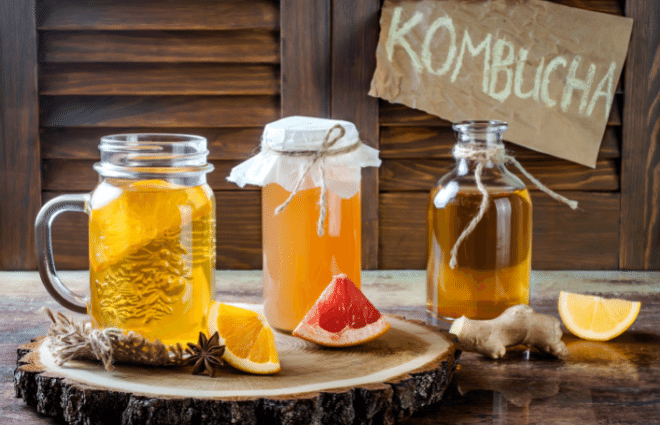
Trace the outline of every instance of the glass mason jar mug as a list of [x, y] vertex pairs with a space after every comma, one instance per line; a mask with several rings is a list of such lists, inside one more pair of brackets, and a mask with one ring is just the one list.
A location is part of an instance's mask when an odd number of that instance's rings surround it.
[[454, 150], [456, 165], [452, 171], [440, 179], [430, 193], [427, 210], [428, 237], [427, 288], [427, 308], [430, 321], [436, 323], [438, 319], [459, 317], [464, 315], [469, 318], [487, 319], [496, 317], [513, 304], [529, 304], [529, 291], [531, 264], [532, 208], [529, 194], [523, 182], [507, 170], [503, 163], [504, 149], [501, 135], [507, 128], [507, 123], [496, 121], [463, 121], [452, 126], [458, 135], [458, 142]]
[[[36, 220], [36, 243], [39, 268], [43, 283], [54, 298], [70, 310], [90, 314], [93, 326], [100, 328], [116, 328], [135, 331], [152, 341], [157, 339], [166, 344], [196, 342], [200, 331], [207, 332], [206, 315], [215, 290], [214, 276], [215, 262], [215, 204], [213, 192], [206, 182], [206, 174], [214, 169], [207, 161], [206, 139], [198, 136], [167, 134], [126, 134], [102, 137], [100, 146], [101, 160], [93, 166], [100, 176], [98, 186], [89, 194], [58, 196], [43, 206]], [[89, 217], [90, 296], [85, 299], [69, 291], [58, 278], [53, 260], [51, 227], [56, 215], [66, 211], [86, 212]]]

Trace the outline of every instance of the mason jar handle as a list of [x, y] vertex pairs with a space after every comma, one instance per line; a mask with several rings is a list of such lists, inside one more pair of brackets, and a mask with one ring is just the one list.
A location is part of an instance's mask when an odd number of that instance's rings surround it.
[[64, 285], [59, 278], [56, 271], [52, 246], [52, 225], [56, 217], [63, 212], [87, 212], [86, 207], [90, 198], [90, 194], [68, 194], [58, 196], [43, 205], [36, 219], [35, 226], [35, 242], [39, 273], [42, 281], [48, 291], [62, 306], [79, 313], [87, 314], [87, 304], [88, 298], [75, 294]]

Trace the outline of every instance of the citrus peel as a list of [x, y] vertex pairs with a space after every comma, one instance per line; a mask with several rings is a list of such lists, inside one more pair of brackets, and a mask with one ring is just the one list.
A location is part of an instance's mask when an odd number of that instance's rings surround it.
[[293, 335], [320, 345], [334, 347], [346, 347], [362, 344], [375, 339], [387, 332], [390, 326], [383, 316], [344, 273], [333, 277], [332, 281], [324, 290], [315, 303], [294, 330]]
[[630, 327], [635, 320], [641, 307], [641, 303], [632, 301], [566, 292], [561, 291], [558, 302], [558, 309], [562, 320], [567, 329], [576, 336], [583, 339], [593, 341], [608, 341], [620, 335]]
[[226, 347], [222, 359], [235, 368], [245, 372], [256, 374], [272, 374], [281, 370], [278, 353], [276, 348], [274, 335], [272, 330], [262, 315], [254, 311], [236, 306], [220, 303], [215, 301], [210, 305], [208, 320], [209, 335], [218, 332], [219, 336], [219, 343]]

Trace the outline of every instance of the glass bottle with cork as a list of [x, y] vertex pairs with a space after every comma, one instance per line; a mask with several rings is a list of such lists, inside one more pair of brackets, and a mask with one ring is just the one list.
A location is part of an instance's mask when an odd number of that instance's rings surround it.
[[438, 318], [457, 318], [464, 315], [469, 318], [487, 319], [496, 317], [513, 304], [529, 304], [531, 263], [532, 209], [530, 197], [524, 183], [504, 167], [502, 134], [507, 128], [507, 123], [496, 121], [466, 121], [454, 124], [453, 129], [457, 132], [458, 142], [453, 151], [456, 161], [455, 168], [439, 180], [431, 192], [428, 203], [427, 309], [432, 322], [437, 322]]
[[483, 121], [475, 120], [456, 123], [452, 127], [457, 133], [458, 142], [452, 151], [457, 163], [452, 171], [440, 179], [430, 193], [427, 210], [428, 236], [427, 289], [427, 308], [429, 322], [437, 324], [438, 320], [450, 320], [463, 316], [475, 319], [490, 319], [498, 316], [509, 307], [519, 304], [529, 304], [530, 288], [532, 226], [532, 206], [529, 194], [523, 182], [505, 168], [505, 164], [512, 164], [540, 190], [575, 210], [578, 206], [576, 201], [568, 199], [552, 191], [526, 171], [516, 159], [506, 153], [501, 134], [508, 129], [507, 123], [500, 121]]

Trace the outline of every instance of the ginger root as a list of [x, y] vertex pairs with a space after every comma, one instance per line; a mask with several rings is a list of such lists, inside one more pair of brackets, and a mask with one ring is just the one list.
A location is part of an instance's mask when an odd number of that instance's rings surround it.
[[506, 353], [506, 348], [522, 344], [528, 347], [532, 347], [560, 358], [566, 356], [568, 352], [566, 346], [561, 340], [562, 333], [559, 319], [548, 315], [536, 313], [528, 305], [516, 305], [505, 310], [499, 317], [489, 320], [470, 320], [464, 316], [454, 321], [449, 331], [457, 336], [463, 350], [476, 352], [494, 359], [501, 358]]

